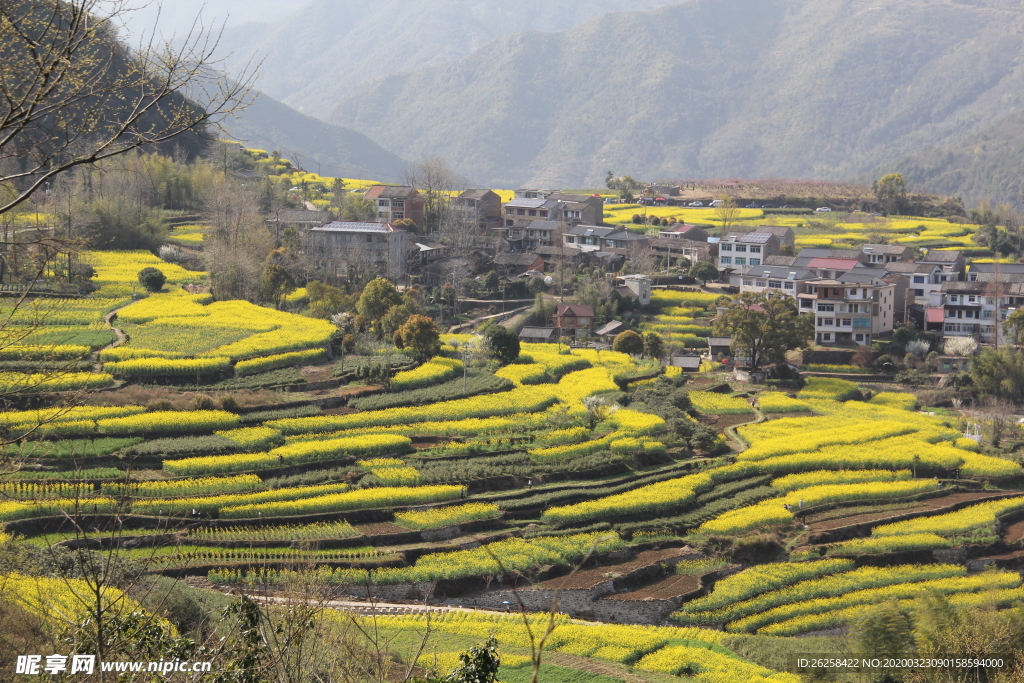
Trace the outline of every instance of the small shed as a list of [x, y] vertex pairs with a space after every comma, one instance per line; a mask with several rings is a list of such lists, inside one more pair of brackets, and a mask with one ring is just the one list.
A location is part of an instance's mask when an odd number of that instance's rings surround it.
[[731, 338], [727, 337], [709, 337], [708, 340], [709, 348], [712, 359], [717, 359], [721, 353], [728, 357], [731, 353]]
[[941, 355], [937, 359], [937, 363], [936, 372], [943, 374], [948, 374], [958, 372], [966, 372], [970, 366], [970, 359], [966, 357]]
[[519, 334], [519, 339], [524, 342], [537, 343], [549, 343], [555, 340], [556, 328], [540, 327], [523, 327]]
[[612, 320], [594, 331], [594, 335], [606, 341], [609, 341], [619, 334], [629, 329], [622, 321]]
[[698, 355], [679, 355], [671, 357], [671, 365], [682, 368], [684, 372], [695, 372], [699, 371], [700, 365], [703, 359]]

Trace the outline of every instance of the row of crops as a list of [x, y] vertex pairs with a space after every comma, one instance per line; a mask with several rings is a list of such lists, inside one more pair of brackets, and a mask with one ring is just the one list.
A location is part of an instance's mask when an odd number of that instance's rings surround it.
[[718, 299], [720, 295], [701, 292], [686, 292], [671, 290], [653, 290], [651, 297], [651, 307], [657, 311], [650, 321], [641, 323], [640, 327], [642, 331], [657, 332], [669, 345], [691, 348], [707, 349], [707, 339], [712, 333], [711, 319], [714, 313], [707, 311], [708, 307]]

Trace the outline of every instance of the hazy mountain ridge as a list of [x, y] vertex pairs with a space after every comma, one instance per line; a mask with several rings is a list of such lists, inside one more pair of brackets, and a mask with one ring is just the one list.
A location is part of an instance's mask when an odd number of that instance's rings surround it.
[[861, 177], [926, 148], [953, 144], [1024, 105], [1024, 40], [1024, 16], [1018, 3], [1000, 2], [959, 3], [942, 0], [917, 0], [880, 6], [866, 0], [695, 0], [651, 11], [607, 14], [560, 33], [521, 33], [496, 40], [457, 62], [389, 75], [361, 85], [339, 102], [330, 119], [358, 130], [407, 159], [436, 154], [449, 159], [461, 173], [490, 184], [582, 185], [599, 183], [608, 169], [644, 177]]
[[263, 60], [258, 86], [265, 92], [299, 110], [323, 118], [351, 88], [364, 81], [389, 74], [457, 60], [498, 37], [531, 30], [559, 31], [611, 11], [627, 9], [647, 9], [670, 4], [672, 0], [435, 0], [379, 0], [370, 4], [359, 0], [315, 0], [284, 19], [270, 23], [249, 23], [225, 29], [220, 42], [228, 70], [240, 68], [253, 53]]
[[284, 156], [308, 171], [320, 170], [323, 175], [374, 179], [384, 181], [400, 181], [407, 165], [403, 159], [380, 146], [359, 132], [303, 115], [264, 93], [260, 93], [246, 110], [236, 117], [224, 121], [222, 125], [232, 138], [244, 143], [247, 147], [281, 151]]

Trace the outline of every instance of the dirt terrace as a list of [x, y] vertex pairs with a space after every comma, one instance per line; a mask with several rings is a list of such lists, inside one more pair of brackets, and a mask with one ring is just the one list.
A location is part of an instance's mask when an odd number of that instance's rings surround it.
[[979, 502], [986, 499], [1004, 496], [1007, 492], [963, 492], [931, 499], [899, 505], [887, 506], [882, 510], [859, 514], [850, 514], [851, 510], [839, 508], [809, 516], [804, 522], [810, 526], [812, 533], [827, 531], [850, 526], [869, 523], [907, 514], [937, 512], [956, 504], [964, 502]]
[[613, 565], [607, 565], [578, 571], [571, 577], [560, 577], [547, 580], [539, 584], [539, 588], [556, 589], [589, 589], [599, 584], [620, 576], [624, 576], [636, 570], [661, 562], [671, 562], [683, 556], [695, 554], [692, 549], [684, 547], [642, 551], [630, 561]]

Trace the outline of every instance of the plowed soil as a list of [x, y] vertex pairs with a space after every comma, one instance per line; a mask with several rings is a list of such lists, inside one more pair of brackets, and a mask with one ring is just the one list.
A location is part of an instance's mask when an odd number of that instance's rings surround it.
[[381, 522], [354, 526], [354, 528], [360, 533], [367, 536], [380, 535], [408, 532], [410, 530], [395, 524], [386, 522]]
[[640, 568], [684, 555], [691, 555], [693, 551], [687, 548], [668, 548], [670, 549], [641, 551], [632, 561], [613, 565], [608, 565], [586, 569], [577, 572], [571, 577], [559, 577], [542, 582], [539, 587], [551, 589], [589, 589], [618, 575], [623, 575]]
[[665, 578], [640, 590], [621, 593], [611, 596], [607, 599], [622, 600], [669, 599], [690, 593], [700, 588], [699, 577], [683, 575], [673, 575]]
[[1020, 521], [1008, 527], [1004, 536], [1004, 541], [1009, 544], [1017, 543], [1024, 540], [1024, 521]]
[[880, 511], [852, 515], [840, 508], [809, 516], [805, 522], [810, 526], [812, 532], [828, 531], [853, 525], [873, 522], [904, 514], [937, 512], [955, 504], [967, 501], [980, 501], [990, 498], [1006, 495], [1000, 492], [962, 492], [927, 500], [892, 506]]

